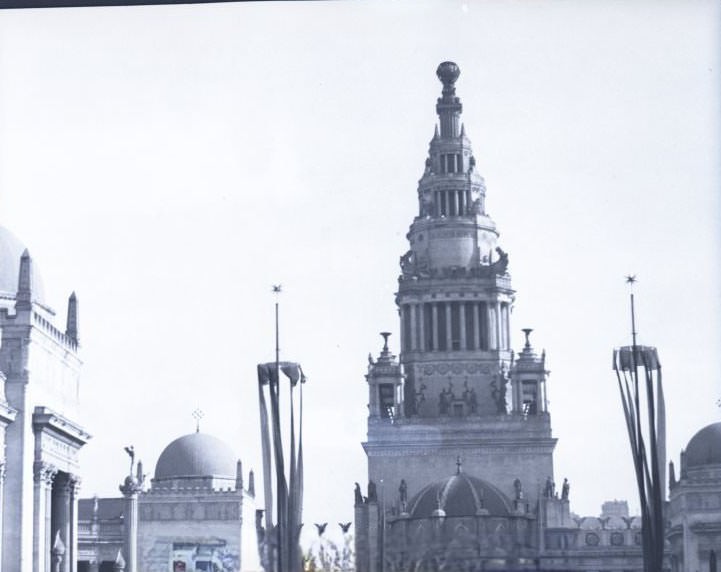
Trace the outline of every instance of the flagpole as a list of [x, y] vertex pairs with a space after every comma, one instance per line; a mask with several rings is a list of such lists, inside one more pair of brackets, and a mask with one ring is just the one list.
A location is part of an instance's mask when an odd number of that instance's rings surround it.
[[[275, 371], [276, 387], [271, 389], [275, 392], [276, 396], [277, 410], [279, 415], [280, 409], [280, 404], [279, 400], [280, 396], [279, 359], [279, 302], [278, 297], [281, 292], [281, 285], [273, 285], [273, 291], [276, 296], [275, 307]], [[277, 534], [277, 572], [283, 572], [283, 567], [282, 555], [283, 549], [282, 522], [282, 511], [280, 499], [282, 494], [280, 481], [276, 482], [278, 503], [276, 507], [277, 513], [277, 522], [276, 526]]]

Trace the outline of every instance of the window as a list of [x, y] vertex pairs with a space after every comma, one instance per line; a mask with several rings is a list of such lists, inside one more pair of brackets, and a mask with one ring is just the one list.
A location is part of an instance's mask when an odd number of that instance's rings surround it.
[[380, 413], [382, 418], [390, 418], [395, 404], [394, 395], [394, 388], [393, 384], [386, 384], [379, 384], [378, 388], [379, 394], [379, 403]]

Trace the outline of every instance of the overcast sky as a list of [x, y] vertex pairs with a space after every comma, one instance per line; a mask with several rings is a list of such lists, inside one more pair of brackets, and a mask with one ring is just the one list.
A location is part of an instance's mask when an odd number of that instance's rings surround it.
[[523, 327], [534, 327], [533, 344], [548, 351], [556, 481], [569, 477], [573, 512], [597, 515], [604, 500], [624, 497], [637, 510], [638, 504], [611, 357], [611, 348], [631, 341], [625, 274], [636, 273], [639, 342], [659, 347], [666, 383], [669, 455], [674, 459], [697, 429], [719, 419], [720, 275], [721, 60], [719, 3], [679, 2], [312, 2], [2, 11], [0, 22], [0, 222], [26, 242], [43, 275], [48, 299], [64, 324], [66, 295], [77, 290], [81, 312], [83, 423], [94, 436], [83, 452], [83, 495], [115, 495], [128, 465], [122, 447], [132, 442], [150, 472], [166, 443], [194, 429], [193, 409], [205, 411], [201, 429], [228, 441], [247, 464], [260, 473], [255, 363], [273, 359], [273, 284], [281, 282], [281, 358], [300, 361], [311, 378], [306, 388], [306, 523], [352, 521], [353, 481], [365, 482], [366, 355], [380, 351], [382, 329], [394, 332], [391, 343], [397, 349], [398, 320], [394, 303], [399, 255], [407, 250], [405, 234], [417, 209], [416, 190], [434, 128], [438, 62], [453, 59], [462, 69], [457, 86], [479, 170], [487, 180], [487, 209], [498, 225], [517, 297], [512, 319], [514, 347], [521, 348]]

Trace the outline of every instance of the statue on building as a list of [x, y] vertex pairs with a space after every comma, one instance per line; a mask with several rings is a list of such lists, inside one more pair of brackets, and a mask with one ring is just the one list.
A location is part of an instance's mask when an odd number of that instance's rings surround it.
[[407, 484], [405, 480], [406, 479], [402, 479], [400, 483], [399, 490], [399, 498], [400, 500], [401, 512], [406, 512], [407, 498]]
[[377, 490], [375, 482], [371, 479], [368, 484], [368, 490], [367, 501], [368, 503], [377, 502]]
[[515, 492], [515, 500], [519, 501], [523, 499], [523, 491], [522, 484], [519, 478], [516, 478], [513, 483]]
[[491, 395], [493, 400], [496, 405], [497, 413], [502, 414], [507, 414], [507, 399], [506, 399], [508, 379], [505, 367], [505, 364], [502, 364], [498, 374], [494, 376], [490, 384], [492, 388]]
[[359, 484], [356, 481], [355, 486], [354, 493], [355, 501], [355, 505], [358, 505], [363, 504], [364, 500], [361, 492], [361, 488]]
[[413, 251], [410, 250], [400, 257], [400, 263], [401, 269], [403, 276], [409, 276], [413, 274], [415, 266], [414, 261]]
[[478, 404], [475, 389], [469, 388], [467, 380], [464, 380], [464, 386], [463, 399], [468, 408], [469, 414], [473, 414], [477, 413]]
[[421, 383], [420, 391], [414, 392], [414, 396], [413, 403], [414, 409], [413, 413], [418, 414], [420, 410], [421, 405], [425, 402], [425, 393], [426, 385]]
[[439, 395], [439, 414], [442, 415], [448, 414], [450, 405], [450, 398], [447, 390], [444, 387]]
[[552, 480], [550, 476], [548, 476], [546, 480], [545, 486], [544, 489], [544, 496], [547, 498], [552, 498], [554, 497], [555, 489], [555, 484]]
[[499, 256], [499, 259], [495, 262], [491, 264], [493, 274], [498, 275], [504, 275], [507, 273], [508, 263], [509, 261], [508, 254], [499, 247], [495, 249]]
[[135, 460], [135, 455], [134, 448], [133, 444], [128, 446], [124, 447], [125, 452], [127, 453], [130, 459], [130, 466], [129, 473], [127, 473], [131, 476], [133, 475], [133, 471]]
[[570, 485], [567, 478], [564, 478], [564, 480], [562, 486], [561, 499], [564, 500], [569, 500]]

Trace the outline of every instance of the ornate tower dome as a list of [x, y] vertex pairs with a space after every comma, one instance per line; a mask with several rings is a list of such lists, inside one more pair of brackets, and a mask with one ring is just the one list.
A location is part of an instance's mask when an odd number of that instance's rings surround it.
[[152, 488], [176, 488], [200, 486], [204, 488], [226, 488], [235, 484], [237, 464], [237, 458], [230, 446], [218, 438], [204, 433], [196, 432], [178, 438], [173, 441], [163, 450], [156, 465]]

